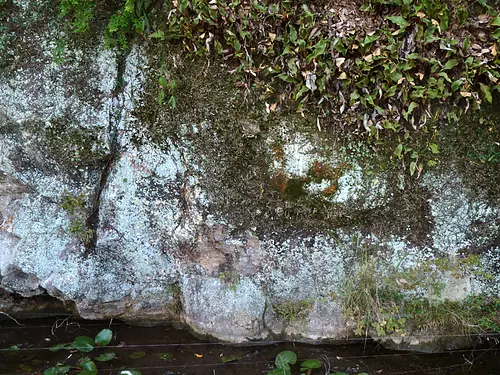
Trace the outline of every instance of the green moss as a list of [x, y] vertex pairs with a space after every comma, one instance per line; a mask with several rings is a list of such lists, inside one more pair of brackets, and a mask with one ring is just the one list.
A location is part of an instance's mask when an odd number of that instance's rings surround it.
[[277, 317], [278, 317], [288, 324], [292, 324], [297, 322], [305, 318], [312, 306], [311, 302], [307, 300], [301, 300], [297, 301], [289, 301], [271, 305], [273, 310]]
[[85, 204], [85, 196], [82, 194], [74, 196], [66, 191], [61, 198], [61, 202], [60, 207], [67, 211], [70, 221], [68, 231], [72, 236], [76, 238], [87, 247], [90, 246], [94, 238], [95, 234], [94, 230], [88, 227], [87, 220], [88, 213]]

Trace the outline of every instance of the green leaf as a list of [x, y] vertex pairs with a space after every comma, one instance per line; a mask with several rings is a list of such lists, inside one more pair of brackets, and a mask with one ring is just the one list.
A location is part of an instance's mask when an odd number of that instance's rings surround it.
[[459, 88], [463, 83], [464, 82], [460, 79], [453, 82], [451, 87], [453, 92], [458, 90]]
[[78, 336], [74, 341], [72, 345], [75, 348], [79, 351], [84, 353], [91, 352], [94, 348], [94, 339], [90, 337], [86, 336]]
[[438, 164], [438, 161], [436, 160], [429, 160], [428, 162], [427, 160], [427, 165], [430, 167], [434, 166]]
[[492, 103], [492, 95], [488, 86], [482, 83], [480, 83], [480, 88], [484, 95], [484, 98], [490, 103]]
[[363, 46], [366, 46], [371, 44], [375, 41], [379, 39], [380, 36], [376, 34], [370, 36], [368, 35], [366, 35], [364, 40], [363, 42]]
[[103, 329], [96, 335], [95, 340], [95, 344], [98, 346], [105, 346], [109, 344], [112, 338], [112, 331], [109, 329]]
[[414, 109], [418, 107], [418, 104], [414, 102], [411, 102], [408, 108], [408, 114], [411, 114], [412, 113]]
[[493, 26], [499, 26], [500, 28], [500, 17], [498, 16], [496, 17], [495, 17], [491, 20], [490, 25]]
[[234, 39], [233, 44], [233, 46], [238, 53], [241, 49], [241, 45], [238, 39]]
[[164, 352], [166, 353], [161, 353], [157, 355], [159, 359], [167, 361], [167, 360], [171, 360], [175, 357], [174, 356], [173, 354], [169, 352]]
[[470, 36], [467, 36], [465, 40], [464, 41], [463, 48], [466, 52], [469, 49], [470, 45]]
[[71, 344], [67, 343], [61, 343], [56, 345], [55, 345], [49, 348], [49, 351], [53, 352], [57, 352], [63, 349], [70, 348], [71, 346]]
[[500, 28], [497, 29], [490, 35], [494, 38], [498, 40], [499, 38], [500, 40]]
[[293, 26], [291, 25], [289, 25], [289, 39], [292, 43], [296, 43], [295, 42], [297, 38], [297, 32]]
[[165, 33], [161, 30], [157, 30], [159, 31], [154, 32], [149, 35], [149, 39], [157, 39], [164, 40], [165, 36]]
[[103, 362], [109, 361], [115, 358], [116, 356], [117, 355], [113, 352], [107, 352], [102, 354], [97, 357], [94, 358], [96, 361]]
[[394, 153], [400, 160], [402, 156], [403, 145], [400, 143], [396, 148], [394, 151]]
[[295, 353], [291, 351], [282, 351], [276, 356], [275, 363], [278, 368], [285, 367], [289, 365], [290, 364], [292, 365], [296, 363], [297, 359], [297, 357]]
[[442, 15], [441, 18], [440, 23], [440, 27], [442, 32], [446, 31], [448, 29], [449, 19], [450, 15], [448, 10], [445, 10]]
[[177, 97], [173, 95], [172, 95], [169, 97], [168, 104], [171, 109], [175, 109], [177, 106]]
[[296, 60], [295, 58], [291, 58], [288, 62], [287, 65], [290, 70], [290, 72], [293, 74], [291, 75], [296, 75], [298, 69], [296, 64]]
[[412, 161], [410, 164], [410, 174], [412, 177], [415, 172], [417, 167], [417, 165], [416, 161]]
[[401, 28], [405, 28], [410, 24], [406, 19], [401, 16], [391, 16], [385, 18], [387, 19], [399, 26]]
[[161, 76], [158, 80], [159, 85], [163, 87], [164, 88], [168, 87], [167, 86], [167, 81], [165, 77], [163, 76]]
[[429, 144], [429, 148], [433, 154], [439, 154], [438, 145], [433, 143], [431, 144]]
[[298, 81], [298, 80], [286, 74], [283, 73], [278, 75], [278, 78], [286, 82], [291, 83], [297, 83]]
[[466, 21], [468, 19], [469, 15], [467, 8], [463, 7], [459, 7], [457, 10], [457, 18], [458, 18], [461, 25], [463, 25]]
[[291, 371], [289, 367], [284, 367], [286, 368], [278, 368], [271, 371], [266, 374], [268, 375], [291, 375]]
[[238, 361], [241, 359], [241, 356], [236, 354], [232, 354], [234, 355], [226, 356], [221, 357], [221, 362], [224, 363], [228, 363]]
[[301, 371], [305, 371], [309, 369], [314, 369], [321, 368], [321, 362], [318, 360], [306, 360], [300, 364], [300, 369]]
[[137, 359], [142, 358], [147, 354], [143, 351], [136, 351], [138, 352], [133, 352], [133, 353], [129, 355], [129, 358], [133, 359]]
[[314, 47], [314, 51], [306, 57], [306, 63], [310, 63], [312, 59], [314, 59], [323, 54], [326, 48], [328, 40], [326, 39], [321, 39]]
[[455, 59], [450, 59], [452, 60], [448, 60], [443, 68], [443, 70], [449, 70], [453, 68], [458, 65], [458, 61]]
[[81, 360], [80, 364], [82, 371], [93, 371], [97, 372], [97, 370], [96, 366], [94, 362], [87, 358], [86, 359], [88, 360], [82, 361]]
[[48, 369], [44, 371], [44, 375], [63, 375], [67, 374], [70, 370], [70, 367], [68, 366], [60, 366], [56, 367], [53, 367]]
[[157, 100], [159, 105], [162, 105], [163, 102], [165, 97], [165, 92], [162, 90], [160, 90], [158, 94]]

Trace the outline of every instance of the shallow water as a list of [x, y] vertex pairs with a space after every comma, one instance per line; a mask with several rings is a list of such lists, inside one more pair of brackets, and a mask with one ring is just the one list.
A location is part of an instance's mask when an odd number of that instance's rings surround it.
[[[292, 350], [297, 353], [299, 360], [318, 359], [333, 372], [342, 371], [351, 374], [365, 372], [371, 375], [382, 374], [500, 374], [500, 345], [494, 340], [481, 340], [475, 348], [438, 354], [398, 352], [386, 350], [375, 343], [359, 341], [355, 344], [345, 345], [308, 345], [291, 342], [281, 342], [264, 345], [259, 343], [236, 346], [199, 340], [183, 330], [177, 330], [171, 327], [133, 327], [120, 322], [94, 322], [57, 318], [23, 321], [21, 326], [10, 320], [0, 320], [0, 375], [13, 374], [38, 374], [60, 362], [75, 366], [79, 358], [87, 356], [93, 358], [105, 352], [115, 352], [116, 358], [108, 362], [96, 363], [100, 374], [116, 374], [123, 369], [135, 369], [146, 375], [228, 375], [233, 374], [264, 375], [273, 367], [275, 355], [284, 350]], [[113, 332], [113, 339], [107, 347], [94, 349], [91, 353], [62, 350], [56, 353], [47, 349], [59, 343], [71, 342], [79, 335], [94, 337], [102, 328], [110, 328]], [[326, 369], [314, 370], [313, 374], [325, 374]], [[232, 356], [238, 359], [231, 362], [222, 363]], [[291, 374], [300, 374], [298, 365]], [[77, 374], [76, 370], [69, 373]]]

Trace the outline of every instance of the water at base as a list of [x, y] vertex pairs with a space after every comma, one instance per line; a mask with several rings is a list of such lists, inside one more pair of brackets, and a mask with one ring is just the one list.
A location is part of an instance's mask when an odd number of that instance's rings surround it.
[[[308, 345], [291, 342], [284, 342], [268, 344], [254, 343], [237, 346], [200, 340], [183, 330], [177, 330], [171, 327], [133, 327], [121, 322], [93, 322], [59, 318], [45, 319], [22, 321], [22, 327], [11, 320], [0, 320], [0, 375], [15, 374], [40, 374], [59, 363], [72, 367], [70, 374], [78, 374], [77, 362], [82, 357], [96, 358], [104, 353], [115, 353], [115, 358], [106, 362], [95, 361], [99, 374], [118, 374], [123, 370], [137, 370], [143, 375], [264, 375], [274, 368], [275, 355], [284, 350], [291, 350], [297, 354], [298, 360], [317, 359], [322, 362], [322, 368], [313, 370], [310, 375], [316, 375], [340, 372], [351, 374], [366, 373], [370, 375], [413, 374], [465, 374], [500, 375], [500, 345], [496, 339], [480, 340], [475, 348], [437, 354], [398, 352], [386, 350], [372, 341], [348, 345]], [[58, 344], [71, 342], [78, 336], [94, 336], [104, 328], [110, 328], [114, 335], [108, 346], [95, 348], [87, 353], [64, 349], [57, 352], [48, 349]], [[299, 366], [292, 367], [292, 374], [301, 374]]]

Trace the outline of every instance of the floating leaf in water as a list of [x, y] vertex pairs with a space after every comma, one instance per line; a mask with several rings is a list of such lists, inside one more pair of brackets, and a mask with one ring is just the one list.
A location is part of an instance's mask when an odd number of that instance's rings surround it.
[[64, 375], [68, 373], [70, 369], [70, 367], [68, 366], [60, 366], [56, 367], [53, 367], [48, 369], [44, 371], [44, 375]]
[[303, 362], [302, 362], [300, 366], [300, 370], [303, 371], [309, 370], [310, 369], [314, 369], [321, 368], [321, 362], [318, 360], [307, 360]]
[[94, 339], [90, 337], [86, 336], [78, 336], [74, 341], [72, 345], [74, 345], [72, 346], [78, 350], [78, 351], [88, 353], [86, 352], [91, 352], [94, 348]]
[[113, 352], [107, 352], [102, 354], [97, 357], [94, 358], [96, 361], [103, 362], [109, 361], [115, 358], [116, 356], [117, 355]]
[[49, 351], [53, 352], [57, 352], [63, 349], [70, 348], [71, 346], [71, 344], [67, 343], [61, 343], [56, 345], [55, 345], [49, 348]]
[[289, 364], [293, 364], [292, 365], [296, 363], [297, 357], [295, 353], [291, 351], [281, 351], [277, 356], [275, 362], [276, 366], [279, 368], [288, 366]]
[[138, 351], [136, 352], [135, 352], [129, 355], [129, 358], [134, 359], [138, 359], [143, 357], [147, 354], [143, 351]]
[[241, 356], [237, 354], [232, 354], [234, 355], [226, 356], [221, 357], [221, 359], [222, 363], [226, 363], [233, 362], [237, 361], [241, 359]]
[[95, 338], [95, 344], [98, 346], [105, 346], [109, 344], [112, 338], [112, 331], [108, 329], [104, 329], [100, 331]]
[[162, 353], [158, 354], [158, 358], [162, 360], [171, 360], [175, 357], [174, 356], [172, 353], [166, 352], [164, 353]]

